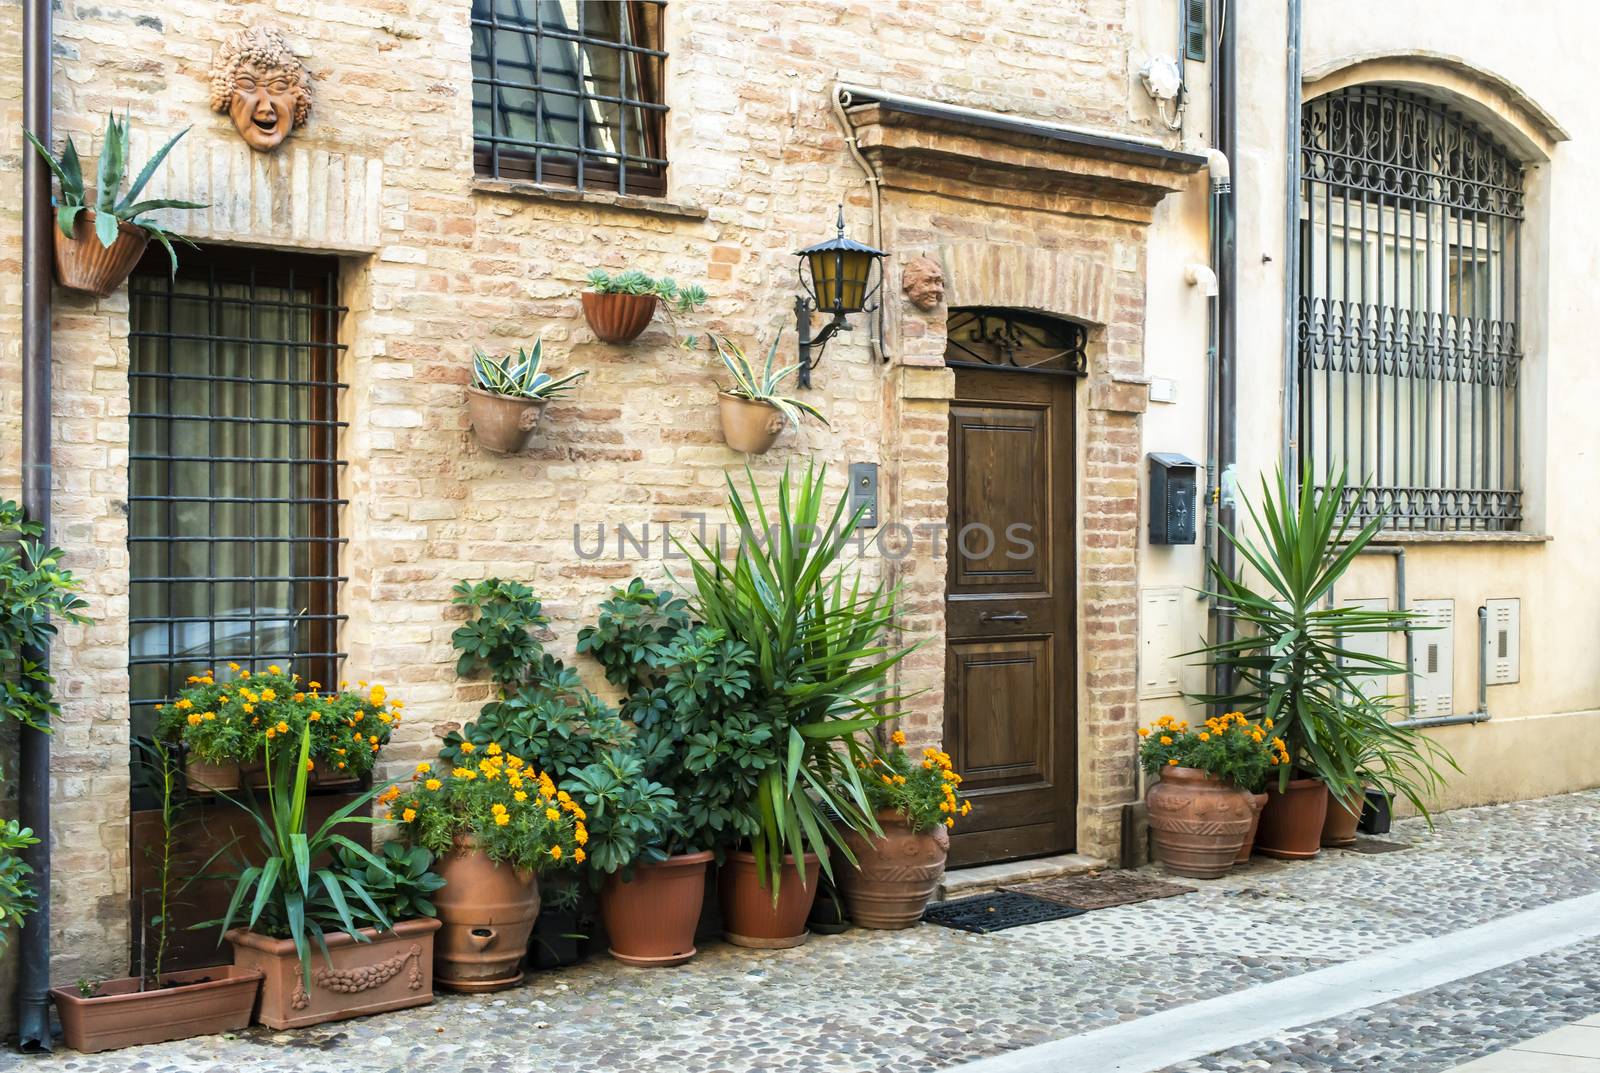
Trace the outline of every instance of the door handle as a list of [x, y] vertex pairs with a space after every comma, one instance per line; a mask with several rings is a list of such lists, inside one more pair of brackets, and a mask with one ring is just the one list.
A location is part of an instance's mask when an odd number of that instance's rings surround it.
[[999, 614], [985, 612], [979, 616], [981, 622], [1024, 622], [1029, 619], [1026, 613], [1018, 612]]

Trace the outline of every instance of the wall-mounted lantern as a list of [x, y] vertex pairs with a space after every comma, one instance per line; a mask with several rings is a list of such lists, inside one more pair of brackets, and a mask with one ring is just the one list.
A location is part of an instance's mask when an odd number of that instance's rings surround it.
[[[879, 268], [876, 282], [872, 282], [873, 270], [884, 256], [883, 252], [846, 237], [841, 204], [837, 220], [837, 234], [833, 239], [799, 250], [801, 283], [807, 292], [797, 296], [795, 302], [799, 354], [798, 387], [811, 387], [811, 371], [820, 361], [823, 349], [838, 330], [852, 330], [846, 316], [876, 309], [872, 301], [881, 287], [882, 274]], [[830, 314], [832, 318], [814, 337], [811, 332], [811, 315], [814, 311]]]

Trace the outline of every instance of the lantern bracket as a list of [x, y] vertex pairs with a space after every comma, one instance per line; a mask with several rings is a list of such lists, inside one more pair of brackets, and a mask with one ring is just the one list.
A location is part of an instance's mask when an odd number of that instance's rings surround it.
[[[798, 251], [802, 292], [795, 299], [796, 330], [798, 342], [797, 387], [811, 388], [811, 372], [819, 364], [826, 345], [839, 331], [854, 330], [847, 317], [855, 313], [877, 313], [878, 307], [875, 300], [882, 286], [882, 251], [846, 237], [842, 203], [836, 218], [836, 235], [832, 239]], [[818, 312], [832, 315], [827, 323], [813, 335], [811, 317]], [[807, 280], [808, 264], [812, 279]]]

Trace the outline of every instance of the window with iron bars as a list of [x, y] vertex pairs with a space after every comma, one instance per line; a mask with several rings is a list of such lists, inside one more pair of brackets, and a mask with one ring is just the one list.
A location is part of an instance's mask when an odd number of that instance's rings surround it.
[[484, 176], [661, 197], [666, 191], [665, 175], [663, 77], [666, 52], [662, 50], [662, 0], [472, 0], [473, 99], [476, 171]]
[[1351, 502], [1362, 519], [1384, 514], [1389, 529], [1423, 531], [1511, 531], [1521, 526], [1519, 384], [1520, 238], [1524, 207], [1522, 165], [1481, 128], [1450, 108], [1423, 96], [1383, 86], [1357, 86], [1312, 99], [1303, 105], [1299, 197], [1301, 240], [1298, 313], [1299, 435], [1302, 452], [1321, 478], [1343, 468], [1352, 483]]
[[340, 483], [338, 381], [337, 263], [330, 259], [209, 250], [187, 253], [174, 279], [164, 252], [156, 249], [130, 280], [130, 682], [134, 736], [152, 734], [155, 706], [184, 688], [187, 678], [231, 661], [251, 669], [288, 665], [308, 680], [338, 681], [339, 534]]

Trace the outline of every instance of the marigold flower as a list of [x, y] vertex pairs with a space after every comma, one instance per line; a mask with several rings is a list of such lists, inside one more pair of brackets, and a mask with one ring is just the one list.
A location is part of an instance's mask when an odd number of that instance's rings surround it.
[[1173, 744], [1173, 739], [1167, 735], [1163, 735], [1158, 739], [1160, 745], [1169, 745]]
[[586, 860], [586, 853], [582, 847], [579, 847], [574, 850], [573, 857], [574, 862], [581, 864]]
[[561, 845], [556, 845], [551, 847], [550, 851], [550, 855], [553, 859], [558, 860], [560, 859], [563, 853]]
[[505, 813], [501, 813], [494, 816], [494, 821], [497, 826], [504, 826], [510, 823], [510, 815]]
[[415, 808], [406, 808], [402, 814], [403, 821], [409, 823], [414, 821], [417, 814]]
[[554, 808], [547, 808], [545, 814], [548, 820], [554, 822], [560, 820], [560, 812]]
[[314, 770], [314, 760], [308, 757], [306, 764], [306, 770], [309, 772]]
[[475, 751], [476, 747], [471, 741], [463, 741], [460, 746], [461, 751], [464, 753], [469, 754]]
[[318, 722], [321, 718], [321, 714], [313, 710], [308, 716], [308, 722]]
[[1179, 762], [1177, 758], [1170, 758], [1168, 761], [1168, 766], [1177, 766]]
[[519, 803], [526, 801], [528, 794], [524, 791], [520, 790], [516, 790], [513, 796], [515, 801]]
[[262, 700], [265, 701], [270, 702], [275, 700], [277, 696], [274, 690], [269, 688], [262, 691], [260, 695]]
[[435, 791], [441, 789], [442, 783], [438, 778], [430, 778], [423, 783], [426, 790]]
[[897, 730], [891, 735], [891, 743], [898, 746], [904, 746], [907, 742], [907, 737], [903, 731]]
[[574, 837], [575, 841], [581, 845], [585, 845], [589, 839], [587, 829], [580, 823], [575, 827]]

